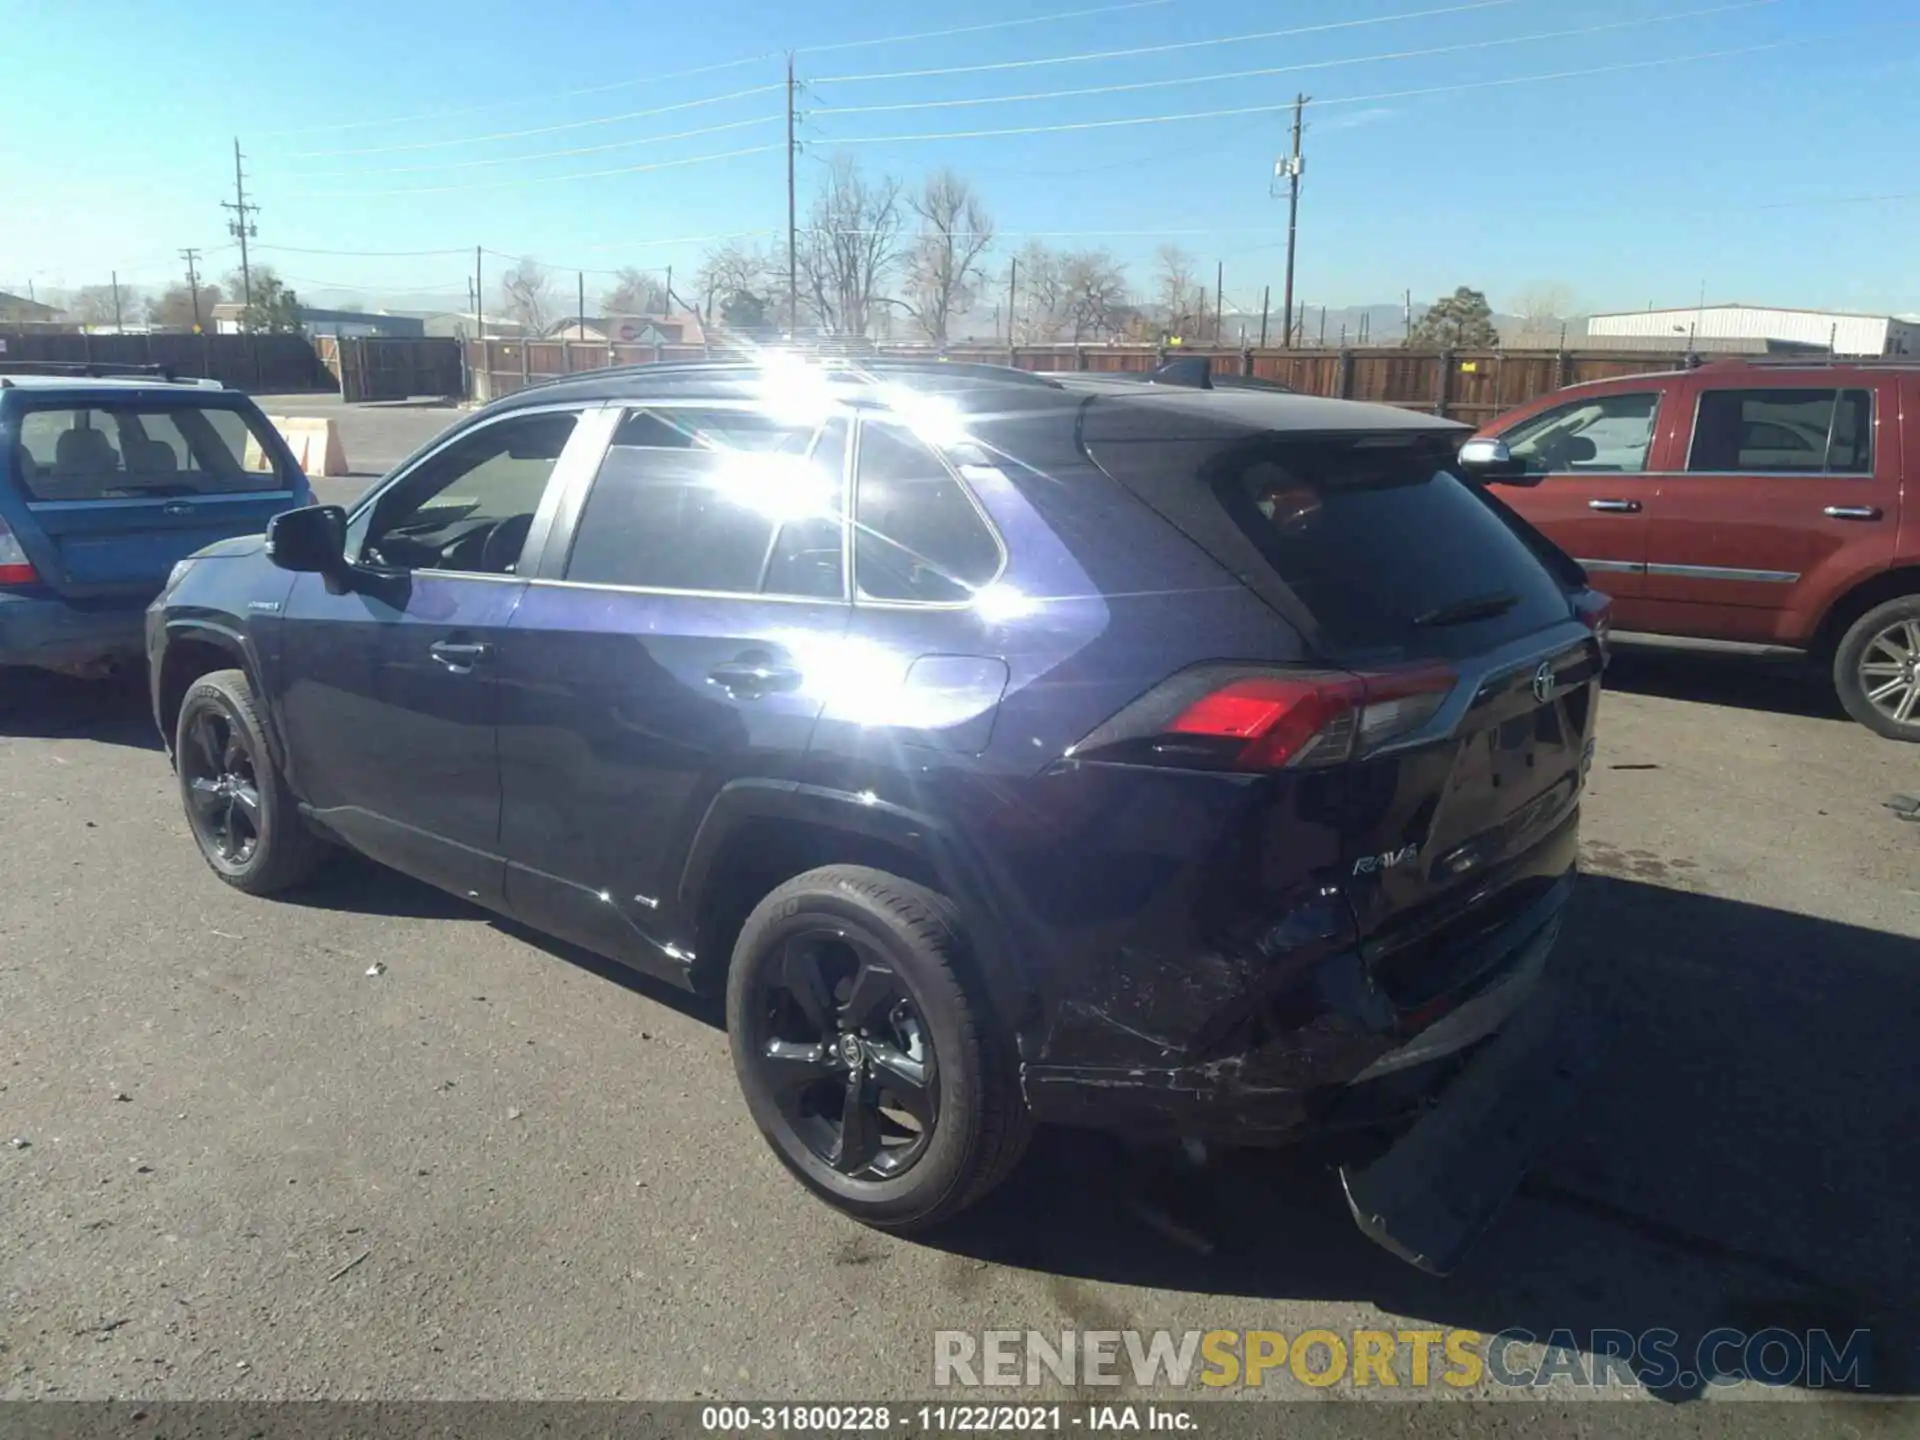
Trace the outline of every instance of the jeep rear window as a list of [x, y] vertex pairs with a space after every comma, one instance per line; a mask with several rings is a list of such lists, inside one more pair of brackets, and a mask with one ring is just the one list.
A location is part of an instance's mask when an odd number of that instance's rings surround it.
[[1177, 438], [1102, 444], [1089, 423], [1090, 450], [1100, 465], [1292, 619], [1305, 619], [1334, 658], [1396, 654], [1441, 658], [1477, 652], [1569, 618], [1564, 584], [1578, 584], [1579, 571], [1519, 517], [1447, 468], [1454, 447], [1450, 437], [1406, 434], [1314, 436], [1237, 431], [1202, 439], [1190, 426]]
[[14, 448], [14, 471], [27, 498], [37, 501], [117, 500], [284, 490], [286, 486], [247, 418], [236, 410], [132, 401], [84, 405], [34, 406], [21, 413]]

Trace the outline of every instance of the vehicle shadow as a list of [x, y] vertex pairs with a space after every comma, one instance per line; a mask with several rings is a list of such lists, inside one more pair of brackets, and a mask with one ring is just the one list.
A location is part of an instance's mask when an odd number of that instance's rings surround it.
[[[1559, 952], [1560, 977], [1610, 1016], [1609, 1053], [1564, 1133], [1551, 1139], [1532, 1177], [1456, 1274], [1441, 1280], [1405, 1266], [1359, 1235], [1331, 1169], [1297, 1153], [1226, 1152], [1178, 1182], [1176, 1219], [1212, 1248], [1164, 1237], [1141, 1206], [1140, 1166], [1097, 1136], [1047, 1133], [1005, 1188], [930, 1240], [957, 1255], [1048, 1272], [1048, 1288], [1071, 1324], [1103, 1328], [1156, 1324], [1150, 1314], [1115, 1321], [1111, 1302], [1075, 1282], [1089, 1280], [1258, 1299], [1362, 1301], [1439, 1326], [1571, 1334], [1568, 1345], [1586, 1348], [1592, 1331], [1675, 1331], [1681, 1360], [1714, 1328], [1828, 1330], [1842, 1347], [1856, 1329], [1872, 1332], [1862, 1381], [1878, 1394], [1920, 1394], [1920, 1325], [1914, 1301], [1920, 1258], [1910, 1214], [1920, 1183], [1920, 1057], [1911, 1040], [1920, 1017], [1920, 941], [1628, 879], [1591, 876], [1582, 883]], [[1666, 1399], [1690, 1398], [1706, 1389], [1698, 1377], [1659, 1374], [1636, 1361], [1634, 1372]], [[1740, 1374], [1739, 1347], [1718, 1354], [1723, 1374]]]
[[1737, 655], [1712, 651], [1622, 644], [1616, 647], [1606, 669], [1606, 689], [1691, 702], [1851, 722], [1820, 669], [1807, 661]]
[[81, 738], [151, 750], [162, 748], [148, 700], [145, 668], [136, 668], [104, 679], [84, 680], [38, 670], [0, 667], [0, 738]]

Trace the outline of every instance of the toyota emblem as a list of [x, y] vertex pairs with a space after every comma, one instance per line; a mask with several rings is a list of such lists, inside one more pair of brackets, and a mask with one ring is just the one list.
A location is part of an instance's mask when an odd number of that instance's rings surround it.
[[1532, 693], [1539, 703], [1545, 704], [1552, 700], [1556, 689], [1554, 672], [1550, 662], [1542, 662], [1534, 674], [1531, 684]]

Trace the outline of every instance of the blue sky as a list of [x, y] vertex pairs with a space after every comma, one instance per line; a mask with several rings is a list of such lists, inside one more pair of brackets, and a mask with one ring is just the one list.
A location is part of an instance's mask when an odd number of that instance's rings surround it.
[[[216, 276], [235, 264], [219, 202], [232, 196], [232, 138], [241, 137], [260, 210], [258, 253], [303, 289], [433, 292], [460, 307], [474, 247], [594, 273], [630, 264], [690, 274], [708, 237], [784, 226], [783, 55], [796, 47], [802, 94], [801, 208], [835, 153], [911, 181], [942, 164], [975, 181], [1003, 234], [994, 265], [1034, 231], [1061, 245], [1106, 245], [1146, 284], [1153, 249], [1169, 239], [1225, 273], [1229, 300], [1251, 308], [1282, 273], [1285, 205], [1268, 194], [1289, 118], [1279, 110], [1175, 121], [1159, 117], [1286, 106], [1298, 89], [1311, 96], [1297, 294], [1309, 304], [1353, 305], [1476, 285], [1503, 307], [1543, 281], [1560, 284], [1587, 310], [1726, 299], [1875, 311], [1920, 310], [1912, 234], [1920, 188], [1920, 8], [1909, 0], [1167, 0], [1121, 7], [1089, 0], [979, 0], [962, 7], [857, 5], [851, 0], [716, 0], [673, 6], [614, 0], [248, 0], [0, 0], [10, 74], [0, 90], [0, 289], [71, 287], [108, 278], [155, 289], [178, 276], [180, 247], [199, 246]], [[884, 43], [863, 42], [1098, 8], [1100, 13]], [[895, 138], [1055, 126], [1084, 128], [960, 138]], [[932, 107], [925, 104], [1035, 94], [1049, 98]], [[1287, 66], [1283, 73], [1161, 84]], [[508, 261], [488, 256], [488, 289]], [[1067, 60], [1113, 49], [1153, 53]]]

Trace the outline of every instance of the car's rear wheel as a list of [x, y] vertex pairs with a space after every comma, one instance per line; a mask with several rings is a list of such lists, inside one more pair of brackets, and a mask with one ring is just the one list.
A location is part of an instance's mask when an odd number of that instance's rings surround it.
[[866, 867], [836, 866], [810, 871], [778, 887], [755, 907], [739, 933], [727, 981], [727, 1018], [735, 1067], [753, 1117], [780, 1160], [815, 1194], [866, 1223], [898, 1232], [925, 1228], [967, 1208], [1006, 1176], [1024, 1147], [1031, 1126], [1006, 1047], [966, 977], [958, 918], [947, 899], [915, 883]]
[[1840, 701], [1854, 719], [1887, 738], [1920, 743], [1920, 594], [1892, 599], [1867, 612], [1848, 629], [1835, 652], [1834, 679]]
[[183, 806], [203, 858], [221, 879], [246, 893], [262, 895], [285, 889], [307, 878], [327, 856], [328, 846], [306, 826], [271, 756], [250, 681], [242, 670], [230, 669], [201, 676], [185, 692], [177, 720], [175, 755]]

